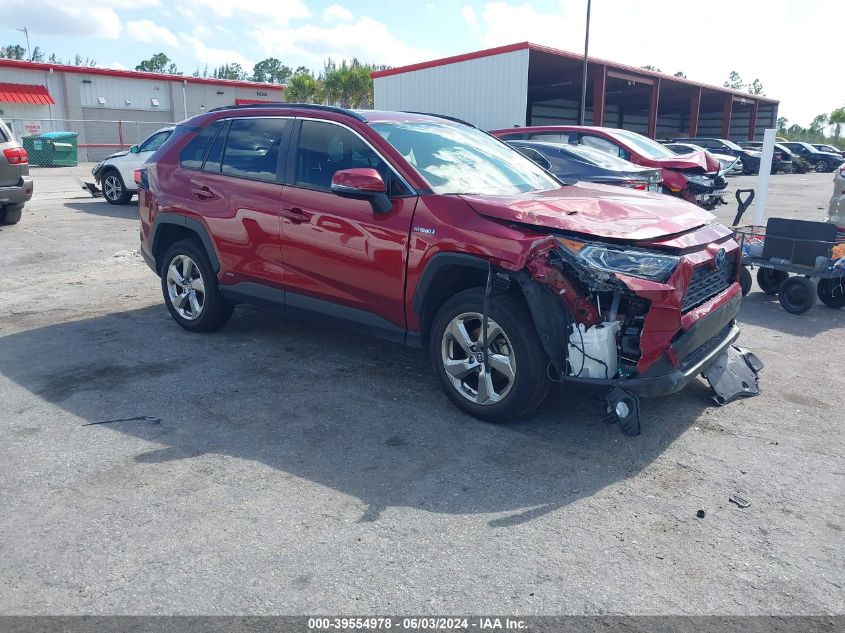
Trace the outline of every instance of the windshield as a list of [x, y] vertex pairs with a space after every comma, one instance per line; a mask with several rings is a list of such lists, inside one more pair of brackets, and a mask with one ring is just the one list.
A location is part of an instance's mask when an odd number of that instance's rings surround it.
[[741, 150], [742, 148], [737, 144], [732, 141], [725, 139], [724, 138], [721, 142], [726, 146], [731, 149], [734, 150]]
[[652, 159], [673, 158], [676, 154], [661, 144], [649, 138], [639, 134], [625, 130], [614, 130], [613, 134], [623, 141], [634, 147], [637, 152], [648, 158]]
[[472, 127], [441, 122], [416, 121], [375, 123], [371, 126], [396, 149], [422, 176], [437, 194], [470, 194], [477, 193], [505, 195], [558, 188], [560, 183], [533, 162], [505, 144]]
[[680, 155], [684, 155], [689, 154], [700, 151], [704, 151], [704, 148], [697, 145], [691, 144], [672, 144], [666, 146], [676, 153]]

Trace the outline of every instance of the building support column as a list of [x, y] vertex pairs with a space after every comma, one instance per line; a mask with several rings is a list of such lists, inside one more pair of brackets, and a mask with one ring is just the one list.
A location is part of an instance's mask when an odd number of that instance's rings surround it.
[[689, 137], [696, 137], [698, 133], [698, 128], [702, 91], [701, 87], [696, 87], [690, 99]]
[[748, 138], [749, 141], [754, 141], [755, 137], [758, 114], [759, 101], [753, 101], [750, 116]]
[[604, 126], [604, 117], [606, 96], [607, 68], [605, 65], [594, 66], [593, 93], [593, 126]]
[[657, 123], [659, 103], [660, 79], [661, 78], [657, 77], [651, 87], [649, 107], [648, 130], [648, 136], [653, 139], [657, 137]]
[[730, 134], [732, 111], [733, 95], [726, 95], [724, 99], [723, 111], [722, 130], [721, 138], [728, 139], [730, 138]]

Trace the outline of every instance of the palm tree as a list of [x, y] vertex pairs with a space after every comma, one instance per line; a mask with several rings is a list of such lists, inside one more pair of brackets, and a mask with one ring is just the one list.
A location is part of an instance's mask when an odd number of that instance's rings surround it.
[[292, 76], [287, 85], [285, 91], [285, 97], [287, 102], [298, 103], [312, 103], [316, 101], [320, 90], [317, 81], [309, 72], [298, 72]]
[[838, 143], [840, 137], [842, 126], [845, 122], [845, 107], [840, 107], [831, 112], [828, 120], [830, 124], [834, 126], [834, 131], [833, 138], [835, 143]]

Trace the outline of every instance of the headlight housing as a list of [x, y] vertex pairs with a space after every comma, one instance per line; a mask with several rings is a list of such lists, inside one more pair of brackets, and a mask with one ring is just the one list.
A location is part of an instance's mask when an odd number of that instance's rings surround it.
[[688, 181], [696, 185], [703, 187], [713, 187], [714, 183], [713, 179], [709, 177], [701, 175], [687, 175], [686, 177]]
[[574, 258], [576, 263], [590, 269], [603, 271], [609, 273], [619, 273], [630, 276], [661, 282], [667, 281], [680, 262], [680, 257], [647, 251], [587, 243], [563, 238], [557, 240], [559, 245], [570, 255]]

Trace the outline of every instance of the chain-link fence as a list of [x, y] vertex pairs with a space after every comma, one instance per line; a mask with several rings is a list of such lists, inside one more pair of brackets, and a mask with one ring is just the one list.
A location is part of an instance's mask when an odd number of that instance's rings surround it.
[[159, 129], [174, 123], [168, 122], [85, 120], [50, 119], [7, 119], [6, 123], [10, 126], [15, 136], [29, 153], [30, 169], [35, 185], [35, 196], [50, 196], [61, 197], [90, 195], [84, 188], [84, 182], [93, 183], [92, 169], [95, 164], [116, 152], [128, 150], [132, 145], [138, 144]]

